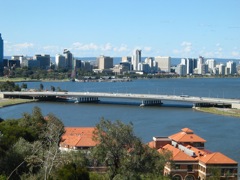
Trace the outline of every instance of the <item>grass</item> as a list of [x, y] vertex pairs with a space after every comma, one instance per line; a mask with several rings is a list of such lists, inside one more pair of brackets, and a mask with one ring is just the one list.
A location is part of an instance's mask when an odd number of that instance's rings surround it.
[[36, 101], [37, 100], [29, 99], [0, 99], [0, 107], [4, 107], [18, 104], [27, 103]]
[[240, 109], [236, 109], [224, 108], [218, 108], [212, 107], [208, 108], [199, 107], [195, 108], [196, 110], [204, 112], [216, 114], [221, 115], [227, 116], [240, 117]]

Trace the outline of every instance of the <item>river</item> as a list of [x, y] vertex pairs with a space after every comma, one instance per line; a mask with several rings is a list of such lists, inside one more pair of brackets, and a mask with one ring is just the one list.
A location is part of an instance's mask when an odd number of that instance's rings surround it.
[[[0, 117], [4, 119], [11, 118], [20, 118], [25, 111], [31, 113], [33, 107], [37, 106], [41, 108], [44, 115], [52, 113], [61, 119], [66, 126], [95, 126], [101, 118], [112, 120], [120, 120], [125, 123], [133, 122], [134, 127], [134, 131], [137, 136], [141, 137], [144, 142], [150, 142], [153, 136], [168, 136], [178, 132], [183, 128], [187, 127], [191, 129], [198, 135], [207, 140], [206, 144], [206, 148], [212, 151], [219, 151], [240, 163], [240, 118], [216, 115], [197, 111], [191, 108], [193, 106], [187, 103], [165, 102], [162, 106], [150, 107], [139, 107], [140, 102], [123, 100], [122, 102], [112, 103], [113, 100], [103, 99], [101, 103], [97, 104], [92, 104], [88, 103], [78, 104], [62, 102], [37, 102], [12, 106], [0, 109]], [[45, 89], [50, 90], [51, 86], [58, 87], [70, 91], [128, 93], [134, 93], [180, 95], [182, 94], [192, 96], [228, 98], [236, 98], [240, 99], [240, 78], [186, 78], [170, 79], [148, 79], [134, 80], [131, 82], [89, 82], [85, 83], [79, 82], [28, 82], [28, 88], [34, 88], [38, 89], [41, 83], [43, 84]]]

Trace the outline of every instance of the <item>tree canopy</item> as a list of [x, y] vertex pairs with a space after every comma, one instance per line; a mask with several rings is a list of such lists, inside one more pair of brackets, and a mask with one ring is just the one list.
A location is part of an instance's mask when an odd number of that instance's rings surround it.
[[93, 152], [93, 156], [97, 159], [99, 164], [102, 164], [108, 167], [108, 173], [110, 179], [118, 178], [133, 179], [138, 179], [142, 176], [148, 176], [148, 174], [153, 173], [157, 176], [161, 176], [162, 171], [165, 164], [170, 158], [170, 153], [166, 158], [155, 150], [150, 148], [146, 145], [142, 143], [141, 139], [136, 136], [133, 131], [133, 125], [134, 124], [130, 123], [126, 125], [120, 121], [110, 122], [112, 121], [102, 119], [99, 124], [98, 123], [94, 132], [94, 140], [98, 142], [98, 145], [94, 148]]

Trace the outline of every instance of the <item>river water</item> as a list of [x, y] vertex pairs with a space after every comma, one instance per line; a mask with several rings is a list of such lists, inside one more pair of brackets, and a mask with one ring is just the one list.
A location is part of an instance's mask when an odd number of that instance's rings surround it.
[[[12, 106], [0, 109], [0, 117], [4, 119], [11, 118], [20, 118], [25, 111], [31, 113], [33, 107], [37, 106], [41, 108], [44, 115], [52, 113], [61, 119], [66, 126], [95, 126], [102, 117], [111, 121], [120, 120], [125, 123], [133, 122], [134, 128], [134, 133], [138, 136], [145, 142], [151, 141], [153, 136], [168, 136], [178, 132], [183, 128], [187, 127], [191, 129], [198, 135], [207, 140], [206, 144], [206, 148], [212, 151], [219, 151], [240, 163], [240, 118], [229, 117], [200, 112], [196, 111], [191, 108], [192, 104], [176, 102], [163, 102], [163, 106], [149, 107], [139, 107], [140, 102], [136, 101], [131, 101], [123, 100], [117, 103], [112, 99], [102, 99], [101, 103], [97, 104], [85, 103], [80, 104], [61, 102], [39, 102]], [[198, 96], [205, 97], [232, 98], [236, 98], [240, 99], [240, 78], [184, 78], [182, 79], [148, 79], [134, 80], [131, 82], [90, 82], [84, 83], [80, 82], [31, 82], [27, 83], [29, 88], [39, 89], [40, 84], [42, 83], [45, 89], [49, 90], [52, 86], [71, 91], [127, 93], [134, 93], [180, 95]]]

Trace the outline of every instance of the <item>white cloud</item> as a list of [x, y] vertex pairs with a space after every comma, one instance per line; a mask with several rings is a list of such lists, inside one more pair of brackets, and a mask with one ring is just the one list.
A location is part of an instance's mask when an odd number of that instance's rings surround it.
[[183, 52], [186, 53], [188, 53], [192, 51], [192, 43], [188, 42], [185, 42], [185, 41], [181, 43], [182, 49], [183, 47]]
[[29, 43], [25, 42], [26, 43], [17, 44], [13, 45], [14, 47], [20, 50], [20, 49], [24, 49], [31, 48], [35, 45], [33, 43]]
[[73, 48], [72, 49], [83, 51], [96, 50], [100, 49], [99, 48], [98, 45], [97, 45], [93, 43], [85, 44], [78, 42], [76, 42], [72, 44]]
[[109, 43], [107, 43], [101, 47], [101, 50], [106, 51], [111, 51], [113, 48], [111, 44]]
[[116, 47], [115, 46], [114, 51], [119, 52], [125, 52], [129, 51], [128, 46], [124, 44], [121, 44], [120, 47]]
[[152, 50], [152, 48], [150, 47], [144, 47], [143, 50], [148, 52]]
[[232, 51], [231, 54], [234, 58], [235, 57], [239, 58], [240, 54], [240, 53], [236, 51]]
[[179, 49], [174, 49], [173, 52], [174, 54], [182, 57], [191, 56], [192, 54], [192, 50], [193, 52], [192, 47], [192, 43], [190, 42], [184, 41], [180, 44], [181, 48]]

